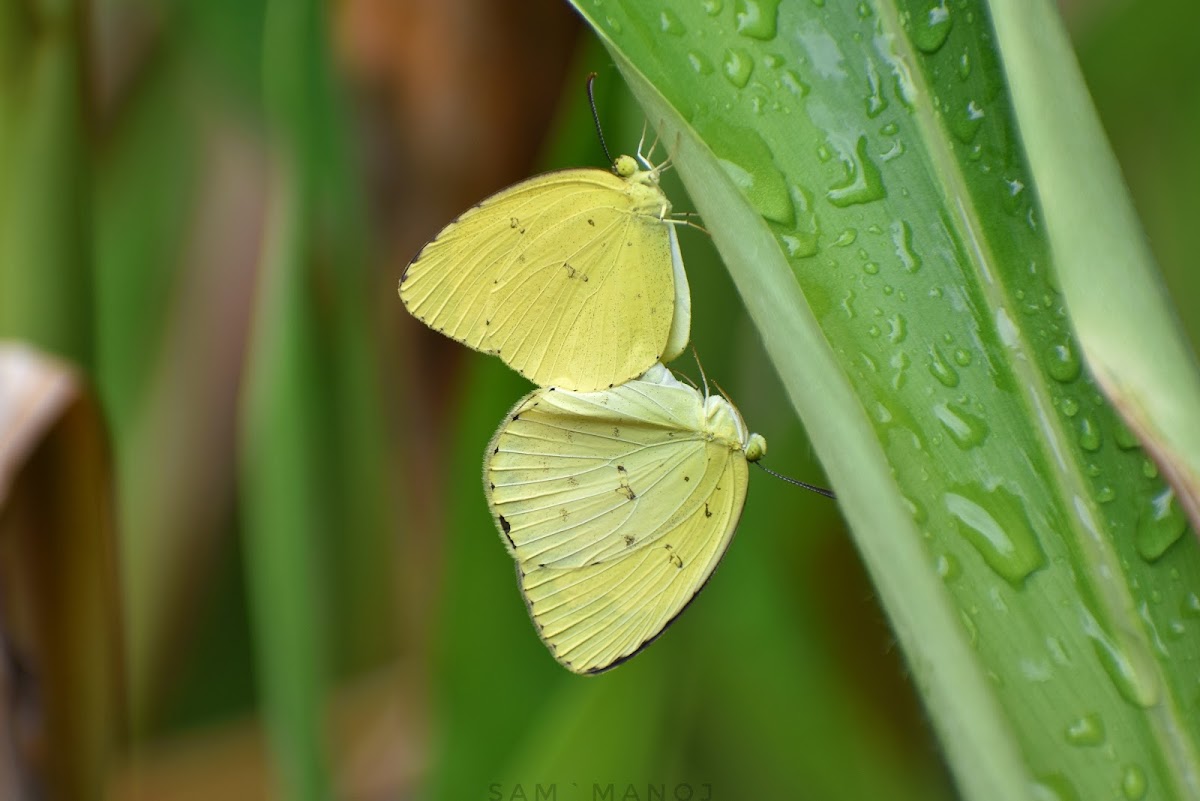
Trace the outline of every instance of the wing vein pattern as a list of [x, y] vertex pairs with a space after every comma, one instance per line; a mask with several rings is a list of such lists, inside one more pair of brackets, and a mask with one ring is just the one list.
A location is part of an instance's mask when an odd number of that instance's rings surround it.
[[[677, 382], [660, 364], [645, 377], [609, 390], [586, 393], [538, 389], [516, 405], [493, 439], [485, 461], [485, 480], [490, 506], [515, 561], [523, 593], [538, 631], [558, 660], [576, 672], [599, 672], [625, 660], [662, 632], [704, 585], [728, 547], [744, 502], [749, 473], [736, 410], [722, 399], [704, 399], [696, 389]], [[729, 421], [717, 431], [705, 415], [714, 400], [728, 408]]]
[[591, 391], [621, 384], [645, 372], [670, 348], [674, 353], [686, 339], [689, 303], [672, 225], [639, 206], [635, 191], [648, 188], [599, 169], [576, 169], [539, 176], [488, 198], [447, 226], [409, 265], [400, 286], [400, 295], [413, 315], [431, 327], [480, 351], [495, 354], [539, 385]]

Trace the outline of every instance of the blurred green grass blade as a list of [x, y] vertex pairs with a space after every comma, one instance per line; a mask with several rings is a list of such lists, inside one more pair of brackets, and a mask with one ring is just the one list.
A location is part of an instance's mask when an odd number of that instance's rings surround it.
[[286, 186], [277, 189], [264, 261], [243, 401], [241, 457], [242, 516], [262, 703], [285, 797], [301, 799], [329, 798], [324, 756], [319, 737], [325, 674], [325, 636], [317, 553], [319, 536], [329, 523], [321, 481], [321, 451], [317, 440], [321, 418], [319, 401], [313, 392], [320, 377], [313, 360], [317, 337], [302, 285], [305, 276], [303, 250], [304, 215], [297, 212], [297, 200]]
[[[168, 331], [177, 306], [172, 297], [183, 272], [189, 229], [199, 204], [197, 196], [203, 187], [200, 166], [205, 133], [197, 124], [197, 101], [179, 88], [186, 80], [182, 59], [165, 57], [156, 62], [134, 101], [124, 106], [110, 136], [97, 146], [92, 202], [93, 242], [96, 279], [97, 357], [100, 388], [119, 440], [136, 428], [163, 346], [164, 332]], [[168, 45], [163, 53], [174, 53]]]
[[6, 4], [0, 15], [0, 202], [0, 337], [24, 339], [90, 369], [94, 358], [90, 235], [86, 213], [89, 187], [84, 100], [80, 3]]
[[[714, 610], [697, 636], [704, 642], [721, 642], [705, 659], [706, 670], [701, 675], [703, 704], [716, 718], [712, 725], [717, 733], [738, 732], [739, 736], [718, 741], [728, 764], [741, 773], [721, 780], [714, 776], [714, 797], [726, 794], [736, 787], [740, 797], [855, 799], [887, 798], [891, 801], [931, 801], [949, 796], [947, 785], [924, 755], [927, 739], [914, 737], [904, 744], [891, 741], [885, 719], [891, 711], [871, 704], [881, 693], [868, 695], [853, 683], [872, 674], [859, 671], [849, 672], [830, 642], [829, 629], [853, 624], [853, 613], [839, 610], [836, 621], [827, 620], [834, 603], [820, 587], [801, 582], [788, 593], [778, 574], [805, 575], [817, 572], [781, 565], [779, 552], [767, 550], [765, 542], [746, 539], [742, 538], [721, 565], [721, 584], [705, 589], [704, 608], [724, 602], [726, 608]], [[799, 557], [818, 562], [817, 549], [826, 546], [819, 538], [807, 537], [794, 550]], [[796, 509], [795, 498], [791, 506], [773, 508], [774, 520], [786, 520]], [[761, 483], [752, 488], [748, 505], [764, 501]], [[870, 642], [869, 633], [855, 627], [849, 636]], [[796, 604], [793, 593], [809, 603]]]
[[[125, 105], [102, 142], [95, 145], [92, 198], [92, 256], [95, 268], [96, 382], [113, 434], [120, 510], [130, 717], [136, 739], [154, 717], [156, 690], [162, 686], [163, 633], [178, 625], [178, 605], [167, 600], [180, 585], [178, 564], [186, 559], [189, 574], [198, 555], [189, 544], [186, 558], [172, 560], [189, 527], [177, 525], [178, 503], [171, 503], [183, 495], [193, 498], [201, 485], [205, 454], [186, 447], [190, 459], [179, 471], [159, 469], [163, 453], [179, 445], [180, 419], [195, 421], [207, 443], [232, 449], [232, 443], [212, 439], [212, 416], [194, 414], [182, 404], [155, 401], [162, 397], [161, 366], [168, 360], [202, 387], [218, 383], [195, 360], [171, 351], [181, 314], [179, 287], [187, 282], [188, 227], [199, 207], [203, 133], [196, 127], [196, 101], [180, 89], [185, 71], [166, 45], [133, 101]], [[197, 349], [208, 355], [219, 350], [206, 331]], [[180, 396], [196, 399], [195, 390], [180, 390]], [[208, 535], [214, 528], [200, 525]], [[211, 497], [196, 502], [210, 505]]]
[[1042, 0], [1021, 0], [995, 6], [996, 43], [1002, 54], [1016, 114], [1034, 173], [1060, 280], [1075, 331], [1093, 375], [1166, 472], [1195, 528], [1200, 528], [1200, 372], [1166, 298], [1157, 269], [1053, 2]]
[[271, 194], [267, 236], [253, 322], [241, 427], [241, 481], [245, 547], [264, 712], [283, 797], [315, 801], [331, 797], [326, 755], [321, 740], [327, 637], [319, 552], [321, 535], [331, 528], [321, 439], [326, 408], [325, 383], [320, 367], [320, 333], [312, 289], [314, 258], [312, 231], [315, 202], [317, 142], [311, 88], [318, 85], [324, 20], [319, 3], [271, 2], [264, 27], [264, 89], [278, 160]]
[[509, 399], [519, 398], [529, 385], [496, 359], [472, 361], [478, 367], [463, 380], [454, 441], [447, 444], [450, 482], [446, 512], [445, 575], [436, 630], [439, 638], [434, 650], [432, 667], [442, 731], [425, 793], [428, 798], [451, 800], [480, 797], [508, 764], [516, 747], [515, 733], [546, 706], [546, 695], [568, 677], [544, 651], [518, 593], [513, 567], [488, 512], [479, 475], [484, 447], [500, 422]]
[[493, 797], [536, 796], [538, 786], [553, 787], [560, 798], [617, 799], [652, 796], [650, 788], [664, 787], [663, 798], [686, 797], [688, 789], [697, 798], [705, 797], [699, 782], [690, 781], [678, 768], [684, 741], [674, 737], [667, 720], [686, 693], [686, 682], [675, 675], [676, 664], [659, 656], [639, 663], [637, 670], [617, 671], [599, 681], [567, 677], [553, 689], [537, 716], [528, 720], [511, 761], [490, 786]]
[[367, 221], [370, 217], [351, 153], [353, 139], [343, 121], [353, 116], [333, 81], [335, 71], [332, 66], [321, 71], [315, 95], [326, 110], [316, 122], [319, 148], [311, 158], [320, 187], [315, 211], [319, 243], [316, 268], [331, 290], [321, 358], [331, 403], [324, 424], [328, 457], [337, 468], [326, 474], [338, 536], [328, 557], [332, 596], [332, 612], [339, 621], [334, 631], [335, 656], [332, 667], [339, 678], [375, 668], [395, 655], [397, 624], [395, 585], [398, 551], [395, 524], [398, 510], [411, 509], [413, 482], [387, 469], [395, 434], [384, 408], [386, 395], [380, 371], [393, 366], [380, 352], [388, 350], [380, 342], [391, 331], [380, 323], [380, 310], [394, 293], [392, 276], [369, 270]]
[[1194, 353], [1200, 346], [1200, 308], [1180, 300], [1200, 296], [1200, 271], [1192, 269], [1200, 240], [1194, 221], [1200, 214], [1200, 197], [1192, 189], [1200, 183], [1200, 150], [1192, 146], [1200, 137], [1200, 104], [1196, 102], [1194, 75], [1200, 74], [1200, 50], [1191, 46], [1195, 31], [1200, 28], [1200, 5], [1183, 0], [1145, 5], [1081, 6], [1075, 20], [1073, 36], [1079, 60], [1105, 131], [1122, 166], [1143, 225], [1176, 306]]
[[[1036, 175], [1028, 169], [1008, 101], [987, 7], [982, 3], [745, 3], [679, 6], [625, 2], [577, 3], [610, 50], [671, 152], [833, 482], [861, 553], [896, 629], [961, 789], [970, 798], [1142, 796], [1186, 797], [1196, 793], [1198, 723], [1192, 667], [1200, 657], [1195, 588], [1200, 582], [1200, 552], [1160, 476], [1082, 368], [1035, 201]], [[695, 319], [694, 329], [724, 321]]]

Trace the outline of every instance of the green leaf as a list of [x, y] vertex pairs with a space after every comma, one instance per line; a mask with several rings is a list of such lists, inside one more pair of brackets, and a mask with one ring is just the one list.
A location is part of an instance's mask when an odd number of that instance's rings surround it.
[[[1040, 140], [1022, 140], [1009, 96], [988, 6], [978, 2], [788, 3], [710, 0], [699, 4], [576, 2], [612, 54], [663, 141], [718, 248], [839, 496], [857, 544], [901, 641], [960, 788], [970, 798], [1190, 797], [1200, 790], [1200, 725], [1193, 677], [1200, 658], [1200, 556], [1177, 501], [1088, 374], [1059, 283], [1064, 243], [1046, 233], [1062, 198], [1042, 195], [1044, 154], [1025, 156]], [[1175, 361], [1189, 377], [1155, 385], [1186, 410], [1194, 377], [1184, 358]], [[1162, 301], [1143, 305], [1154, 337], [1176, 337]], [[1064, 59], [1051, 59], [1036, 79], [1057, 84]], [[1094, 282], [1083, 291], [1120, 297], [1124, 285]], [[1158, 292], [1151, 270], [1140, 270], [1141, 297]], [[1118, 190], [1092, 202], [1127, 204]], [[1069, 82], [1063, 89], [1078, 106], [1081, 86]], [[1095, 121], [1072, 119], [1061, 137]], [[1097, 158], [1088, 148], [1059, 159]], [[695, 319], [697, 330], [723, 321]]]
[[[264, 28], [264, 91], [276, 154], [267, 236], [259, 280], [241, 419], [241, 482], [245, 548], [266, 723], [283, 797], [314, 800], [333, 797], [323, 725], [326, 685], [337, 669], [361, 669], [389, 647], [388, 612], [381, 600], [390, 588], [388, 529], [384, 520], [385, 476], [379, 404], [367, 300], [365, 265], [346, 164], [340, 157], [337, 95], [332, 84], [323, 5], [312, 1], [269, 3]], [[331, 597], [343, 602], [331, 609]]]
[[[1045, 211], [1047, 237], [1051, 243], [1073, 325], [1092, 374], [1170, 478], [1194, 525], [1200, 522], [1200, 389], [1196, 363], [1165, 300], [1161, 282], [1123, 181], [1053, 7], [1041, 0], [999, 5], [996, 16], [997, 43], [1004, 53], [1007, 76]], [[1046, 73], [1061, 76], [1055, 82], [1040, 79]]]
[[15, 3], [0, 9], [0, 69], [6, 78], [0, 84], [0, 337], [21, 338], [90, 369], [94, 361], [91, 259], [87, 209], [89, 178], [86, 146], [87, 124], [81, 52], [85, 51], [81, 4], [66, 2], [23, 10]]

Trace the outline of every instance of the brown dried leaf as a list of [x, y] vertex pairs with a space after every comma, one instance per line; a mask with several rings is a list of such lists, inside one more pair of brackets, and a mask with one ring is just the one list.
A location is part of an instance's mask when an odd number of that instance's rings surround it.
[[0, 796], [7, 799], [100, 799], [108, 763], [120, 732], [120, 625], [110, 464], [104, 424], [96, 406], [73, 369], [23, 344], [0, 342], [0, 755]]

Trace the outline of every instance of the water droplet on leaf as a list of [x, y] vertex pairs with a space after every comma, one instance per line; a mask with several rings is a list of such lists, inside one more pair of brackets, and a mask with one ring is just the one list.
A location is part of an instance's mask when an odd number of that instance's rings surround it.
[[951, 30], [953, 19], [948, 8], [944, 1], [937, 4], [926, 4], [923, 10], [914, 11], [912, 19], [912, 34], [913, 42], [920, 51], [927, 53], [933, 53], [940, 49], [945, 42]]
[[951, 388], [958, 386], [960, 378], [957, 372], [946, 360], [938, 347], [934, 345], [929, 350], [930, 361], [928, 365], [930, 372], [942, 385]]
[[1173, 489], [1167, 488], [1151, 498], [1141, 506], [1135, 538], [1136, 547], [1140, 556], [1147, 561], [1152, 562], [1160, 558], [1168, 548], [1181, 538], [1187, 528], [1187, 520], [1175, 498]]
[[736, 29], [738, 33], [751, 38], [768, 41], [776, 37], [778, 9], [780, 0], [738, 0], [735, 4], [735, 11]]
[[922, 260], [913, 247], [913, 230], [907, 221], [897, 220], [891, 226], [892, 239], [896, 254], [905, 270], [910, 273], [914, 273], [919, 270], [922, 265]]
[[1105, 739], [1105, 731], [1102, 720], [1099, 715], [1092, 713], [1083, 716], [1072, 722], [1068, 727], [1066, 733], [1066, 739], [1072, 746], [1094, 746], [1101, 745]]
[[965, 450], [976, 447], [986, 439], [989, 429], [986, 423], [983, 419], [964, 409], [960, 405], [952, 403], [944, 403], [934, 407], [934, 413], [956, 444]]
[[660, 13], [659, 17], [660, 27], [661, 31], [676, 36], [681, 36], [685, 34], [687, 29], [676, 15], [669, 9], [663, 9]]
[[1145, 797], [1148, 787], [1147, 777], [1143, 769], [1137, 765], [1130, 764], [1125, 767], [1122, 777], [1122, 791], [1126, 799], [1130, 801], [1138, 801]]
[[745, 88], [754, 69], [753, 59], [747, 51], [739, 48], [732, 48], [726, 51], [722, 65], [723, 74], [736, 88]]
[[959, 532], [981, 556], [986, 564], [1011, 585], [1020, 588], [1028, 576], [1044, 564], [1045, 556], [1035, 536], [1023, 503], [1020, 498], [1001, 486], [989, 492], [966, 488], [954, 493], [947, 493], [945, 500], [947, 508], [954, 517]]
[[1081, 374], [1081, 363], [1072, 341], [1068, 340], [1052, 346], [1046, 351], [1047, 369], [1053, 379], [1063, 383], [1073, 382]]
[[843, 161], [848, 172], [844, 181], [831, 187], [825, 195], [832, 205], [841, 208], [856, 204], [866, 203], [884, 198], [887, 195], [879, 168], [871, 159], [867, 150], [868, 144], [865, 136], [859, 136], [853, 156]]
[[714, 67], [707, 57], [700, 53], [695, 51], [689, 51], [687, 55], [688, 63], [697, 74], [704, 75], [712, 74]]

